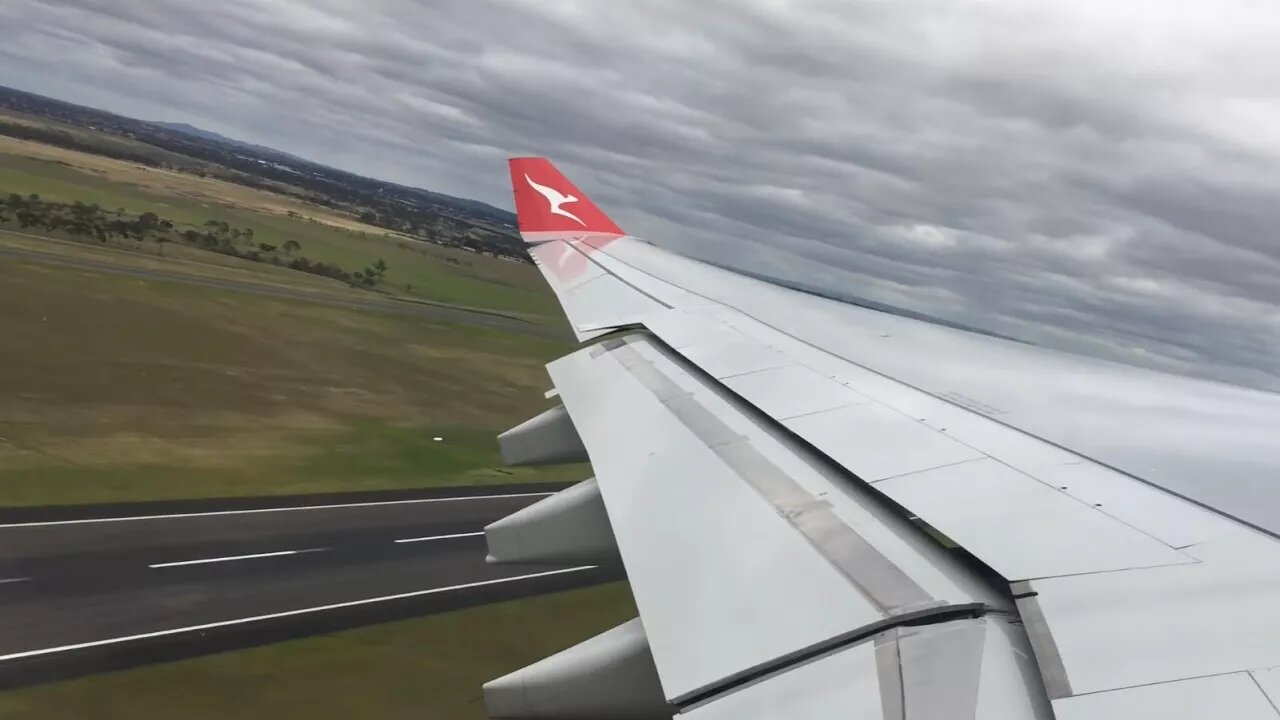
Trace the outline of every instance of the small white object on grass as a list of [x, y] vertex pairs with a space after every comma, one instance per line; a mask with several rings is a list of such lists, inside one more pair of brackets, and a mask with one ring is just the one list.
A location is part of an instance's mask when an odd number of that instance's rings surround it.
[[441, 437], [436, 436], [438, 437], [433, 437], [433, 441], [440, 442], [445, 438]]

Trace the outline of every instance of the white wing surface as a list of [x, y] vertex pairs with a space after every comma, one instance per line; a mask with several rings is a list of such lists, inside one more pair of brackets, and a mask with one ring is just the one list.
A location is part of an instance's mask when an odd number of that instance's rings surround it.
[[[614, 547], [600, 559], [624, 564], [641, 616], [608, 660], [595, 646], [575, 648], [485, 686], [494, 717], [893, 718], [1280, 718], [1280, 624], [1273, 619], [1280, 602], [1280, 396], [1069, 355], [802, 293], [684, 258], [625, 235], [544, 159], [516, 159], [511, 162], [521, 229], [580, 340], [609, 337], [548, 365], [563, 408], [553, 432], [504, 437], [504, 447], [545, 447], [548, 459], [582, 447], [594, 470], [592, 522], [556, 510], [518, 521], [533, 557], [551, 527], [558, 543], [580, 527], [582, 547]], [[523, 180], [527, 176], [573, 200], [582, 225], [556, 216]], [[642, 694], [646, 702], [606, 689], [620, 684]]]

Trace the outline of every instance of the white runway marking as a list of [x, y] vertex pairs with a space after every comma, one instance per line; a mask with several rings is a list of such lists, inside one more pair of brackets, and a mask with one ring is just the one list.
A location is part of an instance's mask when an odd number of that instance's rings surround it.
[[407, 543], [457, 538], [481, 536], [485, 534], [484, 531], [452, 534], [398, 539], [394, 540], [395, 543]]
[[0, 529], [8, 528], [131, 521], [261, 513], [349, 508], [407, 504], [418, 504], [469, 501], [510, 498], [543, 497], [555, 494], [551, 492], [532, 492], [496, 495], [482, 495], [369, 502], [273, 508], [182, 513], [142, 516], [92, 518], [66, 520], [0, 524]]
[[0, 585], [6, 584], [17, 583], [28, 581], [32, 579], [31, 577], [20, 577], [16, 578], [0, 579]]
[[202, 564], [260, 558], [273, 557], [319, 552], [329, 548], [313, 548], [309, 549], [281, 551], [209, 558], [152, 564], [148, 565], [149, 568], [161, 568]]
[[126, 642], [247, 623], [394, 600], [442, 593], [452, 591], [589, 570], [596, 566], [579, 566], [518, 576], [488, 580], [372, 598], [261, 615], [139, 634], [0, 655], [0, 661], [13, 660]]

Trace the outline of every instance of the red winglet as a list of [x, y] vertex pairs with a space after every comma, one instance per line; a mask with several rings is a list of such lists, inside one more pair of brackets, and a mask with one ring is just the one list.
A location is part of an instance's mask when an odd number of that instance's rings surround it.
[[510, 159], [509, 164], [520, 233], [529, 241], [534, 241], [568, 235], [626, 235], [621, 229], [575, 186], [546, 158], [527, 157]]

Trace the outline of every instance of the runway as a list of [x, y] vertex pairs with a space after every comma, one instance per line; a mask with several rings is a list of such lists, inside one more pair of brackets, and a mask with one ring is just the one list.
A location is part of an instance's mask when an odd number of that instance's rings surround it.
[[493, 566], [486, 564], [482, 526], [543, 498], [558, 486], [511, 485], [395, 493], [175, 502], [72, 508], [40, 508], [0, 511], [0, 689], [287, 639], [500, 600], [589, 585], [622, 577], [618, 570], [540, 566]]

